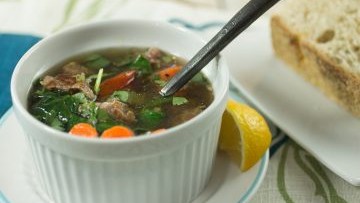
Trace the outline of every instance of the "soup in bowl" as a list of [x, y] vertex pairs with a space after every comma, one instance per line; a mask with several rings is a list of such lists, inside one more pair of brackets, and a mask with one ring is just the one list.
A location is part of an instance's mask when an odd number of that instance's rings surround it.
[[199, 73], [181, 89], [172, 96], [164, 97], [159, 94], [160, 89], [183, 67], [185, 60], [156, 48], [129, 48], [101, 50], [76, 56], [52, 68], [35, 81], [28, 97], [28, 104], [29, 112], [40, 121], [54, 128], [77, 136], [109, 138], [122, 138], [163, 132], [167, 129], [189, 120], [200, 113], [209, 106], [213, 99], [212, 88], [208, 80], [203, 73]]
[[[169, 68], [180, 67], [188, 60], [204, 45], [204, 41], [192, 33], [165, 23], [149, 21], [106, 21], [74, 27], [46, 38], [38, 43], [25, 54], [15, 68], [11, 83], [11, 89], [14, 111], [27, 139], [34, 162], [37, 179], [45, 195], [56, 203], [97, 202], [113, 203], [118, 202], [189, 202], [195, 199], [205, 187], [210, 177], [215, 158], [222, 114], [224, 112], [227, 98], [229, 78], [227, 67], [221, 56], [210, 62], [196, 78], [175, 95], [164, 99], [156, 93], [172, 73]], [[101, 139], [104, 132], [116, 126], [123, 126], [130, 130], [134, 136], [114, 139]], [[78, 123], [90, 124], [96, 131], [97, 137], [90, 138], [69, 133]], [[114, 78], [121, 78], [121, 74], [130, 75], [131, 81], [122, 86], [113, 88]], [[126, 117], [118, 116], [107, 106], [121, 105], [125, 110]], [[59, 80], [62, 85], [65, 77], [70, 77], [70, 87], [59, 86]], [[151, 68], [151, 72], [144, 72], [136, 62]], [[150, 57], [152, 50], [162, 56], [155, 58]], [[125, 63], [125, 55], [129, 54], [133, 56]], [[75, 70], [74, 65], [83, 71], [68, 73]], [[58, 113], [70, 108], [66, 113]], [[70, 98], [72, 102], [63, 102]], [[91, 114], [96, 108], [96, 114]], [[185, 115], [190, 112], [190, 116]]]

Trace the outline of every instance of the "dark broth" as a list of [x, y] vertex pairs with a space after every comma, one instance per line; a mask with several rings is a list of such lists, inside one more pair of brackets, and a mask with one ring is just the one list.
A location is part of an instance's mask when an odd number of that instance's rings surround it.
[[[202, 112], [213, 100], [213, 95], [211, 85], [206, 77], [201, 72], [197, 75], [183, 88], [171, 97], [161, 97], [158, 92], [166, 82], [177, 71], [184, 65], [185, 60], [155, 48], [125, 48], [121, 49], [109, 49], [96, 51], [75, 56], [52, 68], [44, 74], [33, 84], [28, 99], [28, 111], [42, 122], [59, 130], [67, 132], [77, 123], [88, 123], [95, 127], [99, 135], [105, 130], [117, 125], [125, 126], [132, 129], [137, 135], [160, 129], [166, 129], [187, 121]], [[95, 88], [100, 69], [104, 69], [98, 94]]]

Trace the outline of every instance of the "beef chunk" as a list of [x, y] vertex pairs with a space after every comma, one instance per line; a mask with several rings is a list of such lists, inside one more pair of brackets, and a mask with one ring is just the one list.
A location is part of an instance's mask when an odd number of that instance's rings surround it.
[[109, 101], [103, 102], [99, 104], [99, 108], [104, 110], [114, 118], [114, 119], [128, 123], [131, 123], [136, 122], [135, 114], [134, 113], [130, 107], [126, 104], [119, 101], [115, 99], [110, 99]]
[[92, 100], [95, 99], [95, 95], [92, 90], [89, 86], [89, 84], [84, 81], [77, 81], [75, 76], [73, 75], [64, 74], [60, 74], [54, 77], [52, 76], [45, 76], [41, 82], [40, 82], [42, 86], [43, 86], [47, 89], [51, 90], [52, 89], [56, 89], [61, 90], [66, 92], [71, 91], [80, 91], [84, 93], [86, 97], [87, 97]]
[[160, 49], [156, 48], [149, 48], [145, 55], [146, 57], [150, 62], [151, 63], [159, 63], [159, 61], [163, 54]]

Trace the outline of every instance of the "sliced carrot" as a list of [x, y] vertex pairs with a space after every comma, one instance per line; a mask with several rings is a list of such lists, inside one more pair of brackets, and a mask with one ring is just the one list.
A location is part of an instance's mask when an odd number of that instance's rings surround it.
[[128, 71], [120, 73], [117, 75], [104, 81], [100, 84], [100, 88], [99, 95], [100, 98], [105, 97], [110, 95], [115, 91], [120, 89], [128, 85], [129, 84], [135, 79], [136, 71], [132, 70], [130, 71]]
[[119, 138], [132, 137], [134, 136], [134, 132], [130, 129], [124, 126], [115, 126], [106, 130], [102, 133], [101, 138]]
[[76, 136], [89, 137], [87, 138], [97, 137], [98, 135], [98, 134], [95, 128], [91, 125], [87, 123], [79, 123], [75, 125], [74, 125], [69, 132], [71, 134]]
[[158, 129], [154, 131], [151, 132], [151, 134], [158, 134], [162, 132], [165, 132], [167, 130], [165, 128], [162, 128]]
[[166, 81], [170, 79], [177, 73], [181, 70], [181, 67], [177, 65], [174, 65], [172, 66], [162, 70], [157, 73], [159, 75], [160, 79]]

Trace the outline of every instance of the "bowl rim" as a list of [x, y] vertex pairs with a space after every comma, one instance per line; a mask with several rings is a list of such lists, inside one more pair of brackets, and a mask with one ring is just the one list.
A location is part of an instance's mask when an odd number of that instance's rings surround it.
[[[167, 29], [175, 29], [199, 41], [204, 44], [206, 42], [203, 38], [189, 30], [182, 27], [176, 26], [170, 23], [166, 22], [150, 20], [120, 19], [108, 20], [86, 23], [79, 25], [72, 26], [47, 37], [41, 40], [28, 50], [21, 58], [15, 67], [11, 79], [11, 86], [10, 86], [12, 102], [15, 110], [17, 110], [22, 117], [33, 126], [35, 126], [51, 136], [64, 140], [92, 144], [112, 144], [145, 142], [148, 140], [162, 139], [172, 135], [174, 132], [179, 131], [197, 123], [216, 110], [215, 108], [221, 105], [221, 103], [227, 96], [229, 85], [229, 72], [226, 63], [221, 55], [214, 58], [216, 64], [221, 71], [225, 82], [228, 81], [219, 92], [217, 96], [214, 93], [214, 99], [208, 107], [202, 112], [193, 118], [178, 125], [169, 128], [163, 132], [149, 136], [143, 134], [125, 139], [91, 139], [79, 136], [67, 136], [69, 133], [57, 130], [41, 122], [28, 112], [27, 108], [21, 104], [19, 97], [16, 92], [16, 80], [21, 79], [21, 72], [23, 65], [31, 56], [35, 52], [42, 46], [50, 41], [55, 40], [60, 36], [73, 33], [80, 32], [85, 29], [89, 29], [91, 28], [96, 29], [96, 27], [103, 25], [103, 26], [107, 25], [116, 24], [119, 26], [123, 26], [127, 24], [131, 24], [135, 26], [152, 23]], [[36, 75], [32, 76], [36, 78]]]

